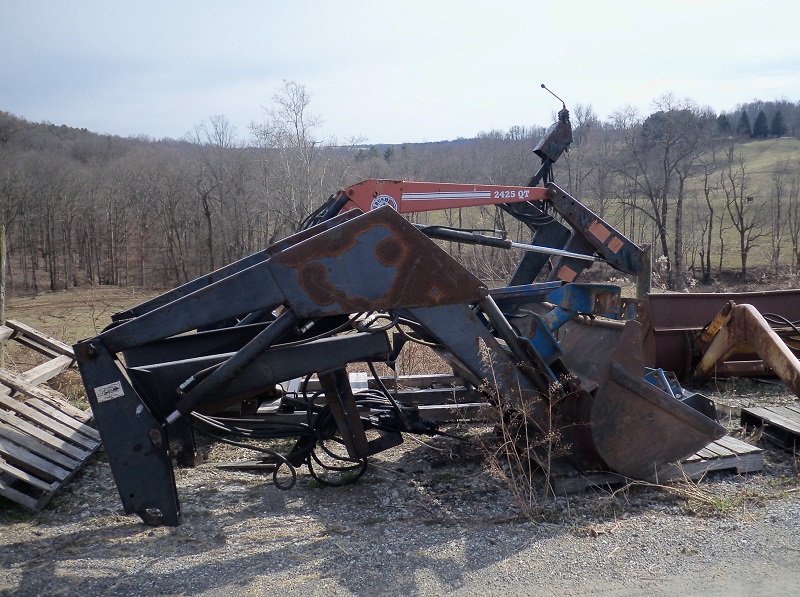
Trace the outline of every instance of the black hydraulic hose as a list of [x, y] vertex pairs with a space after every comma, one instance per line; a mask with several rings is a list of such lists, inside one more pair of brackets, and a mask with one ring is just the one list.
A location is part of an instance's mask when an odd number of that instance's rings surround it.
[[800, 325], [800, 321], [795, 322], [791, 321], [787, 318], [781, 315], [772, 313], [765, 313], [764, 316], [765, 318], [773, 327], [776, 326], [784, 325], [793, 329], [795, 333], [800, 334], [800, 329], [798, 329], [798, 325]]
[[349, 199], [343, 191], [340, 192], [330, 197], [327, 201], [308, 216], [301, 224], [301, 230], [305, 230], [334, 217], [340, 212]]
[[[276, 459], [276, 466], [273, 472], [273, 484], [280, 489], [285, 490], [291, 489], [295, 485], [297, 477], [297, 472], [295, 467], [281, 454], [271, 449], [232, 440], [219, 435], [208, 430], [194, 426], [192, 426], [193, 429], [210, 438], [220, 442], [258, 452], [271, 456]], [[289, 471], [291, 476], [288, 484], [279, 483], [278, 474], [282, 466], [286, 466]]]

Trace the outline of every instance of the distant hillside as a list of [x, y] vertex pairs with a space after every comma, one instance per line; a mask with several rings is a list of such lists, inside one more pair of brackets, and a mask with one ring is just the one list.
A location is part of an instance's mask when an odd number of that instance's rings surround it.
[[[319, 140], [313, 127], [299, 128], [274, 116], [257, 127], [248, 139], [237, 138], [223, 116], [199, 124], [187, 139], [158, 141], [145, 137], [123, 138], [47, 123], [32, 123], [0, 111], [0, 219], [7, 229], [10, 291], [35, 292], [90, 283], [164, 288], [176, 285], [256, 251], [298, 230], [305, 219], [337, 189], [370, 178], [525, 185], [540, 163], [532, 151], [545, 129], [537, 126], [517, 126], [505, 131], [489, 131], [468, 139], [415, 144], [331, 146]], [[666, 287], [681, 287], [683, 278], [706, 281], [726, 270], [739, 268], [746, 277], [743, 250], [751, 266], [775, 272], [800, 266], [800, 138], [800, 109], [793, 103], [744, 104], [735, 114], [715, 115], [683, 103], [649, 115], [601, 122], [588, 107], [578, 106], [573, 115], [573, 145], [555, 166], [556, 182], [636, 242], [651, 244]], [[486, 208], [450, 211], [430, 216], [447, 225], [481, 229], [504, 227], [507, 236], [529, 242], [530, 229]], [[455, 255], [483, 277], [503, 280], [518, 257], [499, 251], [451, 246]], [[755, 119], [773, 121], [780, 110], [786, 130], [781, 138], [736, 132], [737, 121], [757, 108]]]

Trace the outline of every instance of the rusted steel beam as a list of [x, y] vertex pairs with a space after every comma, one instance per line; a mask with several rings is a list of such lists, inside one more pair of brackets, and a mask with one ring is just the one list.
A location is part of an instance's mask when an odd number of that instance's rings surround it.
[[[650, 293], [647, 298], [648, 309], [655, 346], [654, 366], [675, 372], [681, 380], [692, 375], [693, 365], [694, 337], [718, 314], [728, 301], [733, 301], [737, 304], [751, 304], [762, 314], [775, 314], [791, 321], [800, 321], [800, 289], [743, 293]], [[736, 360], [751, 360], [755, 357], [750, 350], [750, 354], [736, 354]]]
[[701, 344], [704, 353], [693, 374], [693, 381], [702, 381], [713, 375], [717, 364], [725, 361], [728, 356], [743, 344], [752, 348], [775, 373], [796, 395], [800, 396], [800, 362], [757, 309], [750, 304], [740, 305], [730, 302], [723, 309], [714, 321], [715, 330], [704, 338], [708, 342]]

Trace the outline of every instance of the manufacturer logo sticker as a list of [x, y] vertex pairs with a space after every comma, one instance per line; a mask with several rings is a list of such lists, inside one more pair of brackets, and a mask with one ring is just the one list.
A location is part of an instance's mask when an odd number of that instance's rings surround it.
[[382, 194], [374, 198], [371, 203], [371, 211], [387, 205], [391, 206], [396, 212], [398, 209], [397, 203], [394, 198], [388, 195]]
[[109, 401], [116, 398], [123, 397], [124, 392], [120, 381], [97, 387], [94, 389], [98, 402], [102, 402]]

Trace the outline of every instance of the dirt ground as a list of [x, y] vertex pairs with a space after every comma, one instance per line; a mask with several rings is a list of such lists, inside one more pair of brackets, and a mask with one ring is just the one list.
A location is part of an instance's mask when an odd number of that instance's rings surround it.
[[[465, 442], [446, 437], [413, 439], [374, 458], [361, 481], [345, 488], [321, 488], [301, 469], [296, 487], [284, 492], [273, 486], [269, 475], [218, 468], [220, 463], [253, 458], [252, 452], [215, 444], [210, 448], [208, 464], [175, 470], [183, 521], [179, 527], [148, 527], [136, 517], [124, 515], [107, 462], [101, 453], [41, 512], [33, 515], [9, 502], [0, 500], [0, 590], [1, 594], [326, 595], [485, 595], [606, 595], [759, 595], [800, 594], [800, 482], [795, 455], [760, 443], [757, 435], [743, 431], [733, 416], [724, 422], [733, 435], [764, 447], [764, 471], [755, 474], [715, 473], [696, 483], [682, 482], [656, 487], [643, 485], [599, 487], [571, 497], [526, 493], [532, 501], [524, 508], [508, 483], [497, 475], [491, 455], [497, 440], [489, 427], [460, 424], [447, 430], [470, 440]], [[86, 291], [10, 299], [7, 314], [70, 343], [94, 334], [107, 324], [110, 314], [148, 297], [139, 291], [97, 288]], [[730, 379], [702, 388], [719, 403], [734, 407], [795, 401], [782, 386]], [[72, 372], [52, 384], [75, 398], [82, 388]], [[21, 352], [9, 354], [7, 365], [27, 368], [28, 357]]]

